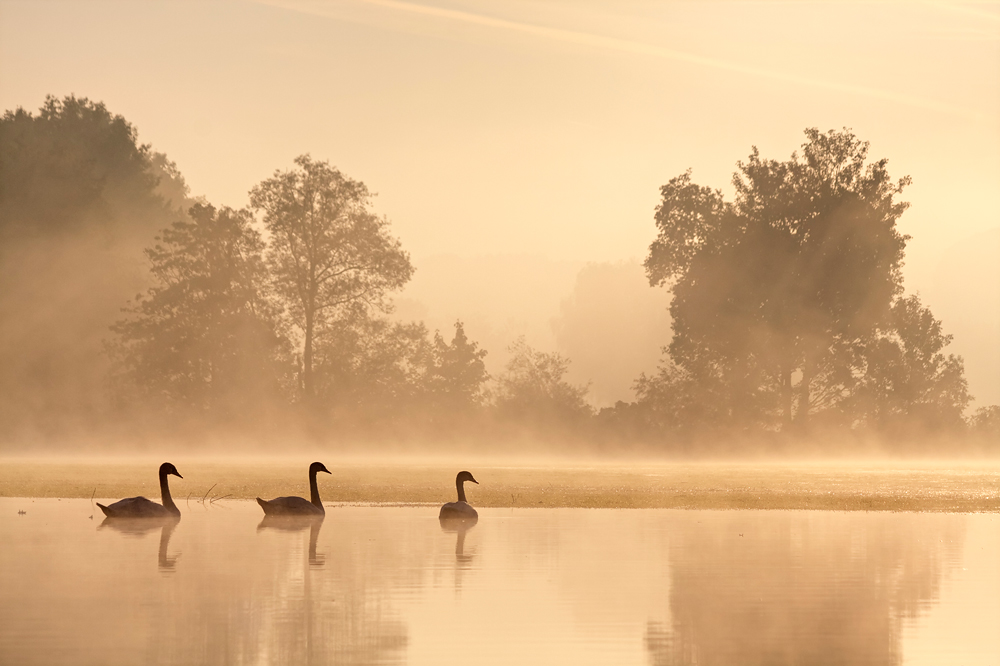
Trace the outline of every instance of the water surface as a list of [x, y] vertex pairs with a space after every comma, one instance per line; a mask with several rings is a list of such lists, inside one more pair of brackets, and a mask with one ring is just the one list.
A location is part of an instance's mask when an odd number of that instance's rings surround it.
[[110, 525], [88, 500], [0, 498], [0, 664], [558, 664], [1000, 664], [1000, 517], [988, 514], [570, 509], [480, 509], [480, 522], [469, 530], [442, 529], [433, 506], [331, 506], [323, 523], [262, 524], [260, 508], [251, 502], [181, 503], [180, 522]]

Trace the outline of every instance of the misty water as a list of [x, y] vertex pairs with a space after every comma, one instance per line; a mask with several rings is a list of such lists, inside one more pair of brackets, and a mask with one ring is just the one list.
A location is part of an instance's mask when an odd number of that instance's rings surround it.
[[107, 524], [89, 500], [0, 498], [0, 664], [553, 664], [997, 664], [1000, 657], [1000, 517], [993, 514], [567, 509], [481, 509], [479, 523], [466, 531], [442, 528], [434, 506], [329, 506], [323, 522], [264, 524], [258, 505], [247, 501], [182, 502], [180, 522]]

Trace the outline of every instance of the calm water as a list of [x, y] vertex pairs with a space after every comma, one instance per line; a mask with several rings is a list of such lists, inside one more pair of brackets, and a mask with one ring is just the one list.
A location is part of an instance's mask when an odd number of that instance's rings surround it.
[[446, 531], [438, 524], [435, 507], [330, 507], [322, 525], [262, 525], [259, 506], [248, 502], [191, 503], [178, 524], [108, 526], [87, 500], [0, 499], [0, 664], [640, 664], [999, 664], [1000, 652], [1000, 515], [553, 509], [481, 509], [479, 524], [466, 532]]

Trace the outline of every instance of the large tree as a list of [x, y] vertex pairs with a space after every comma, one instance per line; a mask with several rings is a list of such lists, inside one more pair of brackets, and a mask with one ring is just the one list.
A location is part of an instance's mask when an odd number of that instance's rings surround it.
[[262, 254], [264, 245], [260, 235], [253, 227], [250, 212], [199, 204], [190, 209], [190, 221], [180, 220], [162, 232], [156, 245], [145, 250], [156, 284], [127, 309], [129, 316], [116, 323], [113, 329], [117, 336], [110, 348], [121, 366], [122, 389], [156, 401], [195, 408], [218, 417], [240, 414], [244, 418], [258, 414], [262, 406], [280, 397], [280, 383], [287, 367], [286, 344], [278, 323], [278, 311], [266, 294], [267, 276]]
[[736, 199], [727, 203], [720, 191], [693, 184], [689, 171], [664, 184], [655, 217], [658, 233], [645, 263], [651, 285], [671, 285], [674, 334], [669, 350], [673, 362], [701, 384], [718, 384], [724, 417], [734, 422], [766, 421], [779, 412], [789, 424], [795, 412], [803, 423], [811, 412], [844, 399], [856, 348], [887, 319], [893, 299], [901, 292], [901, 265], [906, 238], [897, 231], [896, 222], [908, 205], [895, 199], [910, 179], [891, 180], [884, 160], [868, 162], [868, 145], [847, 130], [822, 133], [810, 128], [801, 150], [785, 161], [762, 159], [755, 148], [746, 162], [740, 162], [733, 178]]
[[102, 343], [123, 302], [151, 284], [141, 253], [159, 230], [181, 216], [187, 189], [172, 163], [138, 142], [136, 128], [100, 103], [68, 95], [64, 100], [50, 96], [35, 114], [20, 108], [6, 112], [0, 121], [0, 394], [0, 433], [38, 429], [50, 432], [101, 423], [105, 408], [107, 360], [102, 354]]
[[295, 169], [280, 171], [251, 190], [251, 205], [262, 214], [269, 236], [267, 259], [276, 288], [302, 337], [301, 390], [308, 401], [316, 394], [314, 371], [317, 338], [338, 323], [372, 311], [386, 312], [391, 308], [386, 293], [401, 288], [414, 272], [408, 255], [390, 234], [388, 221], [370, 211], [371, 195], [363, 183], [350, 179], [324, 161], [317, 161], [304, 154], [295, 159]]

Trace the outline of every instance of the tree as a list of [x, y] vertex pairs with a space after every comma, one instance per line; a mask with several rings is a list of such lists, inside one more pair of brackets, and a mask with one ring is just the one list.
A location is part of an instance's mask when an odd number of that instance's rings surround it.
[[122, 303], [151, 284], [141, 250], [151, 243], [157, 231], [184, 214], [178, 208], [186, 198], [186, 185], [170, 162], [138, 142], [136, 128], [100, 103], [72, 96], [61, 99], [49, 96], [36, 114], [20, 108], [5, 113], [0, 121], [0, 391], [5, 397], [0, 406], [0, 429], [76, 430], [87, 422], [98, 423], [109, 406], [105, 389], [108, 360], [102, 353], [102, 341], [119, 314]]
[[362, 312], [389, 311], [390, 305], [385, 297], [388, 292], [402, 287], [411, 277], [413, 270], [407, 254], [389, 233], [389, 222], [369, 211], [371, 196], [363, 183], [348, 178], [324, 161], [314, 161], [306, 154], [295, 159], [296, 169], [278, 172], [251, 190], [251, 205], [263, 214], [263, 220], [270, 235], [267, 260], [277, 290], [302, 337], [302, 392], [308, 401], [315, 395], [314, 367], [317, 337], [335, 325], [338, 320], [349, 320]]
[[0, 125], [0, 232], [6, 240], [14, 236], [37, 236], [76, 230], [90, 226], [99, 226], [106, 233], [119, 235], [128, 231], [128, 224], [149, 225], [147, 220], [130, 218], [127, 204], [138, 203], [144, 207], [158, 207], [155, 192], [160, 177], [152, 170], [152, 154], [148, 146], [137, 144], [137, 130], [120, 115], [112, 115], [103, 104], [72, 96], [61, 100], [49, 95], [36, 116], [20, 108], [5, 113]]
[[[656, 374], [648, 376], [643, 372], [635, 382], [636, 408], [630, 408], [631, 415], [641, 417], [647, 425], [658, 431], [670, 430], [677, 431], [694, 430], [706, 423], [724, 424], [731, 422], [730, 414], [725, 408], [725, 387], [714, 377], [696, 377], [683, 368], [668, 362], [660, 365]], [[624, 410], [624, 405], [615, 409]]]
[[482, 403], [484, 395], [484, 385], [489, 377], [483, 360], [487, 354], [486, 350], [479, 349], [477, 343], [468, 339], [462, 321], [456, 321], [454, 337], [450, 343], [446, 342], [439, 332], [435, 332], [433, 346], [433, 363], [428, 377], [429, 390], [434, 397], [437, 410], [455, 413], [467, 412]]
[[158, 243], [146, 252], [156, 284], [127, 311], [130, 316], [117, 322], [112, 329], [118, 337], [111, 350], [120, 363], [126, 384], [147, 397], [222, 415], [257, 413], [263, 404], [280, 397], [280, 382], [284, 372], [287, 341], [280, 333], [277, 310], [266, 295], [267, 275], [262, 255], [264, 244], [259, 233], [252, 227], [251, 213], [199, 204], [189, 209], [190, 221], [180, 220], [157, 236]]
[[349, 425], [383, 429], [395, 428], [400, 434], [418, 432], [429, 429], [439, 436], [474, 415], [484, 399], [483, 385], [488, 378], [483, 360], [486, 354], [475, 342], [468, 340], [461, 322], [456, 322], [456, 333], [450, 344], [437, 331], [431, 339], [423, 323], [401, 323], [382, 318], [361, 316], [352, 321], [338, 320], [316, 341], [323, 351], [315, 370], [317, 395], [321, 402], [331, 406], [333, 415], [341, 427]]
[[1000, 405], [991, 405], [978, 408], [969, 419], [969, 425], [971, 430], [974, 435], [982, 438], [991, 444], [991, 449], [996, 450], [1000, 445]]
[[531, 348], [522, 335], [507, 350], [512, 356], [497, 381], [496, 406], [501, 415], [515, 422], [545, 426], [550, 425], [571, 424], [592, 413], [584, 398], [587, 392], [587, 386], [574, 386], [564, 380], [570, 360], [556, 353], [544, 353]]
[[416, 410], [423, 406], [426, 383], [433, 353], [427, 330], [421, 323], [399, 323], [383, 318], [370, 317], [362, 314], [351, 319], [341, 318], [330, 322], [317, 339], [317, 346], [320, 351], [314, 373], [317, 401], [330, 406], [334, 417], [342, 424], [383, 427], [406, 425]]
[[655, 213], [658, 234], [644, 263], [651, 286], [671, 285], [674, 335], [669, 350], [672, 361], [697, 382], [718, 384], [725, 418], [735, 422], [768, 424], [779, 412], [788, 425], [795, 414], [804, 424], [810, 412], [843, 399], [856, 347], [887, 318], [892, 300], [901, 290], [901, 265], [906, 239], [894, 226], [908, 205], [894, 200], [910, 180], [891, 181], [884, 160], [867, 164], [868, 145], [847, 130], [824, 133], [809, 128], [801, 151], [784, 162], [762, 159], [755, 148], [733, 177], [736, 199], [726, 203], [721, 192], [693, 184], [688, 171], [661, 188], [662, 200]]
[[943, 333], [941, 324], [915, 295], [896, 300], [891, 309], [889, 320], [866, 344], [863, 356], [865, 366], [850, 399], [851, 415], [869, 427], [878, 430], [912, 434], [958, 429], [964, 426], [963, 412], [971, 401], [964, 374], [962, 357], [944, 354], [943, 350], [953, 337]]

